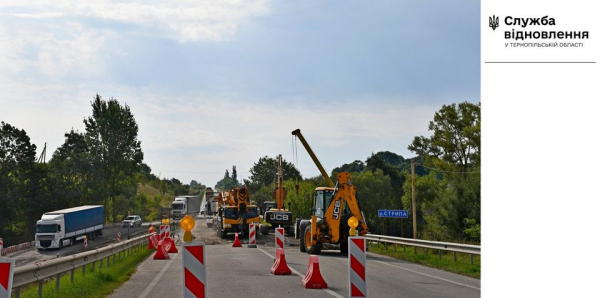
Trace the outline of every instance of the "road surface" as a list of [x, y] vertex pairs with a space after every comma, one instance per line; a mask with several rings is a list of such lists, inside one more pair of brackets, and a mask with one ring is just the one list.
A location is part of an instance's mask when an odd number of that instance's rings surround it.
[[[199, 239], [212, 244], [206, 246], [206, 259], [208, 292], [211, 297], [284, 297], [288, 298], [299, 297], [348, 297], [348, 259], [337, 251], [323, 251], [319, 257], [321, 272], [329, 287], [325, 290], [305, 289], [302, 285], [302, 278], [308, 268], [308, 254], [300, 252], [298, 246], [286, 246], [286, 261], [294, 274], [286, 276], [276, 276], [269, 273], [274, 260], [275, 249], [269, 240], [258, 242], [258, 248], [246, 248], [247, 239], [243, 239], [244, 246], [239, 248], [230, 247], [232, 239], [222, 240], [216, 237], [213, 230], [206, 227], [205, 220], [200, 219], [192, 233]], [[451, 297], [459, 298], [480, 297], [480, 280], [374, 254], [367, 253], [367, 271], [368, 295], [372, 297]], [[112, 298], [129, 297], [181, 297], [183, 292], [182, 279], [182, 253], [171, 254], [171, 260], [154, 260], [150, 258], [143, 262], [130, 280], [112, 294]]]

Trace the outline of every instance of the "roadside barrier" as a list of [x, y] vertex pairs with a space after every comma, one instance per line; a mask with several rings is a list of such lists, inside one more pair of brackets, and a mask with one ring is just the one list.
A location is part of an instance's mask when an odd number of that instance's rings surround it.
[[302, 281], [302, 283], [305, 288], [320, 289], [324, 289], [328, 287], [320, 272], [318, 256], [314, 255], [310, 255], [309, 260], [309, 267], [307, 272]]
[[238, 233], [235, 233], [235, 239], [233, 243], [232, 247], [242, 247], [241, 242], [240, 242]]
[[157, 251], [153, 258], [154, 260], [161, 259], [169, 259], [170, 257], [165, 247], [165, 244], [162, 239], [158, 242]]
[[84, 249], [86, 249], [87, 251], [88, 245], [87, 236], [84, 236]]
[[121, 236], [121, 234], [122, 233], [118, 232], [117, 237], [117, 242], [120, 242], [121, 238], [120, 240]]
[[250, 223], [249, 228], [249, 243], [247, 247], [252, 248], [256, 248], [256, 227], [254, 223]]
[[92, 272], [98, 269], [98, 263], [101, 269], [104, 265], [107, 269], [111, 263], [114, 265], [116, 260], [115, 255], [129, 255], [137, 252], [144, 247], [147, 240], [151, 235], [147, 234], [115, 244], [111, 244], [97, 249], [93, 249], [76, 254], [21, 266], [15, 268], [14, 273], [14, 277], [12, 286], [14, 291], [15, 297], [20, 297], [20, 289], [32, 283], [37, 283], [39, 296], [42, 297], [42, 287], [47, 283], [50, 278], [54, 278], [56, 285], [56, 291], [60, 290], [60, 277], [69, 271], [71, 276], [71, 281], [73, 281], [75, 270], [80, 270], [85, 276], [86, 270], [84, 265], [91, 265]]
[[288, 266], [286, 261], [284, 249], [278, 248], [276, 251], [276, 260], [271, 269], [271, 273], [275, 275], [291, 275], [291, 270]]
[[282, 228], [275, 228], [276, 231], [275, 236], [276, 234], [275, 241], [275, 247], [276, 249], [280, 248], [283, 249], [284, 247], [284, 229]]
[[13, 279], [15, 264], [15, 260], [8, 258], [0, 258], [0, 298], [11, 298], [11, 293], [12, 289]]
[[207, 297], [206, 271], [205, 260], [205, 246], [204, 242], [192, 242], [190, 243], [184, 243], [182, 248], [183, 252], [183, 273], [184, 277], [183, 284], [183, 297], [188, 298], [196, 297], [199, 298], [203, 298]]
[[0, 258], [3, 254], [3, 238], [0, 238]]
[[367, 297], [366, 268], [366, 241], [364, 237], [356, 236], [348, 238], [348, 246], [349, 256], [348, 260], [349, 274], [349, 292], [351, 298], [358, 297]]

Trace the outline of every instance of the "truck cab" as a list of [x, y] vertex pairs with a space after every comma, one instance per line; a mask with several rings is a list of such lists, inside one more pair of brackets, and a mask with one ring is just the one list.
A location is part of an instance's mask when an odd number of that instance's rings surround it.
[[[37, 221], [36, 226], [36, 233], [35, 238], [37, 245], [37, 249], [50, 248], [62, 248], [64, 242], [60, 240], [65, 238], [65, 228], [64, 215], [61, 214], [55, 215], [54, 214], [50, 215], [44, 214], [41, 219]], [[65, 243], [65, 245], [71, 244], [70, 241], [69, 243]]]
[[172, 214], [173, 218], [177, 218], [182, 217], [186, 214], [188, 213], [187, 206], [187, 199], [183, 197], [176, 197], [172, 203], [171, 207], [172, 209]]

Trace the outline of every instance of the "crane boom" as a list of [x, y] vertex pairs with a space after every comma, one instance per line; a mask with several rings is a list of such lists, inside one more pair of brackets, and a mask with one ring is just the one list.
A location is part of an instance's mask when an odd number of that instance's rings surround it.
[[325, 179], [329, 186], [329, 187], [334, 188], [335, 186], [334, 184], [325, 170], [316, 156], [302, 135], [300, 131], [300, 129], [297, 129], [292, 132], [292, 135], [298, 137], [305, 148], [321, 173], [322, 175]]

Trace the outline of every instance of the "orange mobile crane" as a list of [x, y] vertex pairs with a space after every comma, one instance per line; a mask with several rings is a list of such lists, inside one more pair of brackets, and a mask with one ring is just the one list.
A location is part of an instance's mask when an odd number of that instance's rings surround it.
[[365, 216], [361, 210], [360, 204], [356, 195], [356, 187], [351, 182], [349, 172], [342, 172], [337, 175], [337, 182], [335, 185], [302, 135], [299, 129], [292, 132], [302, 143], [330, 187], [316, 187], [313, 203], [313, 212], [310, 220], [301, 220], [296, 233], [301, 233], [300, 244], [300, 251], [312, 254], [319, 254], [324, 244], [338, 244], [342, 253], [348, 253], [348, 245], [349, 227], [347, 223], [348, 219], [353, 216], [358, 220], [359, 224], [357, 231], [358, 235], [363, 236], [368, 232]]
[[[294, 230], [293, 219], [293, 213], [284, 207], [284, 201], [287, 193], [283, 187], [283, 174], [282, 157], [280, 154], [277, 158], [278, 173], [277, 171], [277, 188], [275, 194], [275, 201], [276, 205], [272, 207], [268, 206], [274, 202], [264, 202], [265, 210], [263, 218], [267, 223], [271, 224], [272, 229], [279, 226], [284, 228], [288, 235], [293, 235]], [[260, 233], [268, 234], [269, 228], [268, 226], [263, 226]]]
[[248, 188], [244, 186], [240, 188], [235, 188], [228, 192], [219, 192], [218, 198], [217, 224], [213, 227], [217, 230], [217, 235], [224, 239], [228, 232], [241, 232], [244, 234], [248, 234], [249, 228], [249, 223], [259, 224], [259, 217], [257, 205], [250, 205]]

